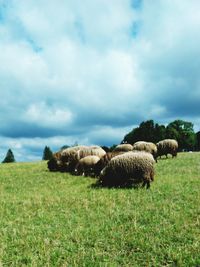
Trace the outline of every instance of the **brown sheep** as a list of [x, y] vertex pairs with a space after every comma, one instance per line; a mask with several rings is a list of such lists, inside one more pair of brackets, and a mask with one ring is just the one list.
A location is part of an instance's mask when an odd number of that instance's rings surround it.
[[133, 186], [134, 184], [138, 184], [142, 183], [142, 186], [150, 187], [150, 182], [154, 181], [154, 163], [155, 161], [153, 157], [150, 153], [143, 151], [139, 151], [137, 152], [128, 152], [121, 155], [115, 156], [117, 157], [112, 158], [105, 168], [101, 171], [99, 180], [103, 186], [115, 186], [120, 187]]
[[48, 169], [51, 171], [59, 171], [61, 168], [62, 163], [61, 158], [61, 151], [59, 151], [54, 153], [53, 152], [53, 156], [47, 163]]
[[94, 170], [96, 176], [100, 176], [99, 175], [101, 171], [108, 163], [113, 157], [120, 155], [125, 153], [126, 152], [118, 151], [111, 151], [113, 152], [108, 152], [101, 158], [99, 162], [95, 165]]

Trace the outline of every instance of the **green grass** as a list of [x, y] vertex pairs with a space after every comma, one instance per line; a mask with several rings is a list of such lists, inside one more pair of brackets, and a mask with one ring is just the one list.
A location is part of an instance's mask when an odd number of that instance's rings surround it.
[[93, 187], [96, 180], [92, 178], [88, 178], [72, 176], [66, 173], [52, 173], [48, 171], [46, 162], [2, 164], [0, 166], [0, 266], [81, 266], [153, 266], [195, 266], [200, 266], [200, 153], [180, 153], [176, 159], [162, 159], [156, 165], [156, 176], [150, 190], [142, 189], [110, 189]]

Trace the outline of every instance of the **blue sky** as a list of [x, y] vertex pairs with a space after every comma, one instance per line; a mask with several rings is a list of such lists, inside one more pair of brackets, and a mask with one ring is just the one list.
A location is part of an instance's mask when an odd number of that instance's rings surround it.
[[79, 0], [0, 0], [0, 160], [3, 160], [8, 148], [12, 149], [17, 161], [41, 160], [43, 147], [48, 144], [54, 152], [64, 144], [72, 145], [76, 142], [80, 144], [89, 144], [110, 145], [119, 143], [127, 133], [144, 120], [152, 119], [156, 122], [166, 124], [176, 119], [181, 119], [193, 122], [196, 131], [200, 131], [200, 116], [199, 112], [200, 100], [200, 0], [87, 0], [83, 1]]

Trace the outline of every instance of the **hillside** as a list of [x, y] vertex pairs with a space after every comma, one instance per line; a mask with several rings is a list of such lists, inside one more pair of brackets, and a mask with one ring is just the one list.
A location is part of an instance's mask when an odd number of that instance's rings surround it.
[[177, 159], [160, 159], [156, 165], [156, 176], [150, 190], [142, 189], [113, 189], [99, 188], [95, 186], [96, 180], [91, 178], [73, 176], [67, 173], [49, 172], [46, 162], [0, 164], [0, 171], [0, 230], [0, 265], [7, 266], [160, 266], [200, 266], [200, 153], [179, 153]]

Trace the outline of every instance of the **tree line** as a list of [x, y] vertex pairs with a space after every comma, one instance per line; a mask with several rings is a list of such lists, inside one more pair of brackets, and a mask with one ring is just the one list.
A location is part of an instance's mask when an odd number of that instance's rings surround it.
[[[129, 133], [125, 135], [121, 143], [128, 143], [133, 144], [138, 141], [144, 141], [156, 143], [164, 139], [174, 139], [178, 141], [179, 147], [179, 151], [200, 151], [200, 130], [196, 133], [194, 132], [193, 125], [191, 122], [181, 120], [177, 120], [170, 122], [167, 126], [163, 125], [159, 125], [159, 124], [154, 122], [154, 120], [148, 120], [140, 123], [138, 127], [132, 129]], [[50, 148], [46, 146], [44, 149], [42, 160], [50, 160], [53, 154]], [[114, 143], [111, 147], [101, 146], [107, 152], [113, 150], [116, 145]], [[71, 146], [65, 145], [61, 147], [61, 150]], [[74, 146], [78, 145], [78, 143], [75, 143]]]
[[137, 127], [127, 134], [125, 136], [121, 143], [128, 143], [132, 144], [138, 141], [146, 141], [156, 143], [160, 141], [161, 140], [170, 138], [171, 139], [175, 139], [178, 141], [179, 147], [179, 151], [191, 151], [200, 150], [200, 131], [196, 133], [194, 132], [193, 125], [191, 122], [189, 122], [181, 120], [176, 120], [172, 122], [170, 122], [167, 126], [163, 125], [160, 125], [152, 120], [148, 120], [143, 122]]
[[[140, 123], [141, 124], [125, 135], [121, 143], [128, 143], [133, 144], [138, 141], [144, 141], [156, 143], [161, 140], [170, 138], [171, 139], [177, 139], [179, 146], [179, 151], [200, 151], [200, 131], [195, 133], [193, 128], [193, 124], [191, 122], [180, 120], [176, 120], [170, 123], [166, 126], [161, 124], [155, 123], [154, 120], [148, 120]], [[48, 160], [52, 158], [53, 154], [49, 146], [45, 146], [43, 153], [42, 160]], [[7, 153], [2, 163], [7, 163], [16, 161], [13, 153], [11, 149], [8, 149]], [[103, 147], [106, 151], [111, 150], [117, 145], [114, 145], [109, 148], [104, 146]], [[66, 145], [61, 148], [61, 150], [70, 146]]]

